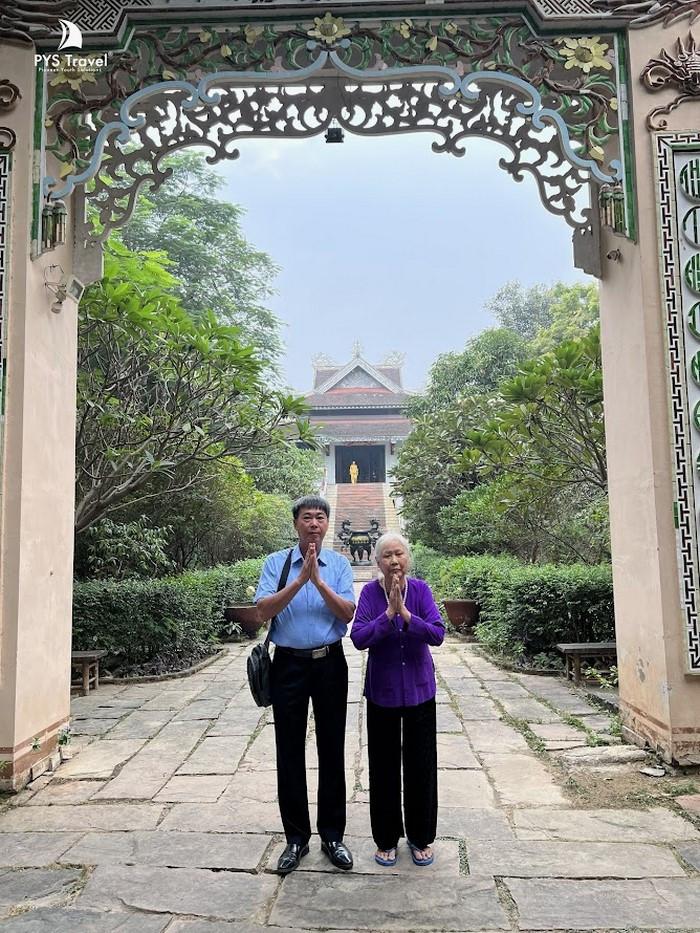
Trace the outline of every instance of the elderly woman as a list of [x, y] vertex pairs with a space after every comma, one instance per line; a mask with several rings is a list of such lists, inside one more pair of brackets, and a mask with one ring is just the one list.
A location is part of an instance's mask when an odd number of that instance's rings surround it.
[[403, 763], [403, 807], [406, 835], [413, 861], [417, 866], [427, 866], [433, 862], [432, 844], [435, 839], [437, 816], [436, 680], [429, 645], [438, 646], [444, 639], [444, 626], [430, 589], [426, 582], [407, 576], [411, 561], [409, 544], [402, 535], [388, 533], [379, 538], [374, 552], [379, 571], [378, 579], [365, 585], [360, 596], [350, 636], [356, 648], [369, 650], [365, 687], [370, 784], [370, 815], [373, 837], [378, 849], [374, 859], [381, 865], [390, 866], [396, 864], [398, 841], [404, 834], [401, 794], [401, 772]]

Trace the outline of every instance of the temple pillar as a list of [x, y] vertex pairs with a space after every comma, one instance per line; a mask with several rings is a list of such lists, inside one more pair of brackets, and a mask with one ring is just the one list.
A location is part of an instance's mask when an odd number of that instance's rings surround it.
[[41, 131], [41, 118], [36, 127], [34, 109], [36, 73], [33, 48], [0, 42], [1, 78], [9, 79], [22, 96], [9, 110], [0, 109], [0, 124], [10, 132], [0, 132], [0, 264], [3, 340], [6, 359], [0, 512], [0, 786], [19, 787], [56, 748], [57, 737], [69, 718], [73, 540], [77, 304], [69, 297], [60, 308], [44, 282], [61, 276], [59, 265], [67, 276], [71, 271], [71, 248], [63, 246], [31, 261], [33, 186], [36, 181], [35, 140]]
[[682, 346], [690, 340], [684, 303], [691, 299], [684, 281], [685, 246], [674, 225], [676, 198], [672, 148], [674, 134], [685, 134], [700, 159], [699, 101], [683, 104], [668, 117], [668, 144], [647, 128], [646, 117], [653, 109], [674, 99], [679, 92], [670, 87], [651, 94], [639, 80], [643, 69], [662, 47], [673, 53], [677, 38], [688, 34], [687, 20], [665, 29], [659, 26], [630, 30], [631, 127], [638, 214], [638, 243], [632, 243], [606, 231], [603, 238], [604, 271], [600, 294], [606, 429], [621, 714], [625, 736], [643, 745], [646, 741], [669, 762], [700, 764], [700, 646], [698, 642], [697, 593], [698, 583], [697, 510], [693, 501], [699, 433], [692, 423], [692, 408], [698, 396]]

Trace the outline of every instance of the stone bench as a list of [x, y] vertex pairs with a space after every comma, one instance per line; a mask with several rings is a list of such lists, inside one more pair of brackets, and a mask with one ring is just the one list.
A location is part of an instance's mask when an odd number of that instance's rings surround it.
[[563, 654], [565, 658], [567, 680], [572, 679], [575, 684], [579, 684], [581, 680], [581, 660], [589, 660], [604, 659], [614, 663], [617, 658], [615, 641], [610, 642], [586, 643], [561, 643], [556, 645], [557, 650]]
[[91, 688], [96, 689], [99, 685], [99, 661], [107, 654], [107, 650], [93, 650], [91, 651], [74, 651], [71, 655], [71, 666], [73, 671], [77, 672], [80, 679], [70, 686], [82, 689], [82, 695], [87, 695]]

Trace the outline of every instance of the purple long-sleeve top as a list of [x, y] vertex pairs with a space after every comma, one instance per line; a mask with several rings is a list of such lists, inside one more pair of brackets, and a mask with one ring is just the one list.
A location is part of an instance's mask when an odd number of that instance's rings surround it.
[[404, 602], [412, 617], [407, 624], [401, 616], [389, 617], [386, 594], [379, 581], [368, 582], [362, 589], [350, 634], [353, 644], [360, 650], [369, 649], [364, 695], [373, 703], [387, 707], [415, 706], [434, 697], [436, 693], [435, 671], [429, 647], [441, 645], [445, 632], [444, 625], [429, 586], [422, 580], [409, 578]]

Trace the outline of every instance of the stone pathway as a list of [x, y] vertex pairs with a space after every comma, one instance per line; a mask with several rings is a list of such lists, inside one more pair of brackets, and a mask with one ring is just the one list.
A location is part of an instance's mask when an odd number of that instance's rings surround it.
[[[316, 836], [301, 869], [282, 880], [273, 871], [283, 841], [276, 801], [272, 715], [253, 706], [244, 676], [248, 646], [236, 646], [205, 670], [186, 679], [127, 687], [106, 685], [74, 703], [75, 758], [16, 797], [0, 815], [0, 924], [4, 932], [247, 933], [326, 930], [471, 931], [520, 930], [700, 930], [700, 831], [672, 809], [580, 809], [564, 791], [566, 772], [548, 763], [548, 754], [569, 758], [592, 753], [586, 737], [610, 743], [610, 755], [625, 758], [607, 731], [609, 720], [559, 680], [508, 674], [481, 658], [471, 646], [453, 640], [434, 652], [440, 683], [438, 702], [440, 809], [435, 865], [416, 869], [404, 843], [394, 870], [376, 866], [369, 832], [368, 773], [361, 696], [363, 656], [347, 645], [351, 690], [347, 732], [348, 840], [357, 860], [354, 873], [337, 873], [320, 853]], [[316, 791], [313, 728], [311, 724], [308, 751], [311, 797]]]

